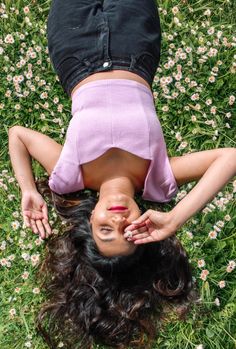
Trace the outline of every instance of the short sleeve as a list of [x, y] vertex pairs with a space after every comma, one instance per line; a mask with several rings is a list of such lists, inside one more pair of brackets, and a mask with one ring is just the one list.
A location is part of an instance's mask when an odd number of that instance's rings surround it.
[[[177, 194], [178, 190], [177, 184], [174, 177], [172, 173], [166, 169], [163, 173], [163, 169], [160, 169], [160, 171], [156, 171], [155, 164], [151, 163], [147, 176], [146, 176], [144, 188], [142, 196], [143, 199], [146, 200], [164, 203], [164, 202], [168, 202]], [[166, 179], [164, 180], [165, 176], [166, 174]], [[160, 176], [160, 172], [162, 172], [161, 174]]]
[[171, 167], [168, 156], [166, 147], [163, 136], [161, 136], [158, 144], [153, 147], [152, 160], [145, 180], [144, 187], [143, 196], [142, 194], [143, 199], [152, 201], [161, 202], [168, 202], [175, 196], [179, 189], [173, 173]]
[[84, 185], [80, 166], [78, 158], [78, 145], [77, 138], [78, 130], [74, 116], [70, 122], [67, 130], [65, 143], [64, 144], [59, 158], [49, 178], [49, 186], [51, 190], [59, 194], [64, 194], [78, 191], [84, 189]]

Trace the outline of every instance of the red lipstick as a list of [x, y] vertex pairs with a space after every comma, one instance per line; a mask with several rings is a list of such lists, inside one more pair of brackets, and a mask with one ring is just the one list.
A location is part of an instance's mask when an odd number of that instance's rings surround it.
[[121, 206], [113, 206], [111, 207], [107, 210], [114, 211], [123, 211], [129, 209], [127, 207]]

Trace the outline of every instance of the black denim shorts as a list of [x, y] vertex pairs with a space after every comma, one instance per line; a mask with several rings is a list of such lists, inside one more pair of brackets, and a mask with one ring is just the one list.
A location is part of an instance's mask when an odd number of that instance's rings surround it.
[[148, 82], [151, 87], [160, 59], [161, 33], [159, 14], [156, 0], [52, 0], [52, 2], [47, 23], [47, 34], [49, 55], [56, 73], [65, 92], [70, 96], [73, 88], [83, 79], [96, 72], [109, 71], [114, 69], [125, 70], [138, 74]]

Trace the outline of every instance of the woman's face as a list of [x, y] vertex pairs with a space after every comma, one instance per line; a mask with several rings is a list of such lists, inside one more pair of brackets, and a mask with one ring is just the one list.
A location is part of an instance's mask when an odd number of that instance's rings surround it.
[[92, 226], [92, 234], [100, 253], [108, 257], [123, 255], [128, 255], [133, 253], [137, 247], [133, 242], [128, 242], [124, 237], [124, 229], [140, 216], [140, 211], [134, 199], [124, 194], [116, 194], [114, 195], [107, 195], [98, 201], [92, 213], [90, 221]]

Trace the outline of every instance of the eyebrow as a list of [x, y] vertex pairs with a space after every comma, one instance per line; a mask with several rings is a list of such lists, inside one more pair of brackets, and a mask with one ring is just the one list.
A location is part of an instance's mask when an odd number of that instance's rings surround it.
[[113, 238], [101, 239], [98, 235], [97, 238], [101, 241], [106, 242], [110, 242], [116, 240]]

